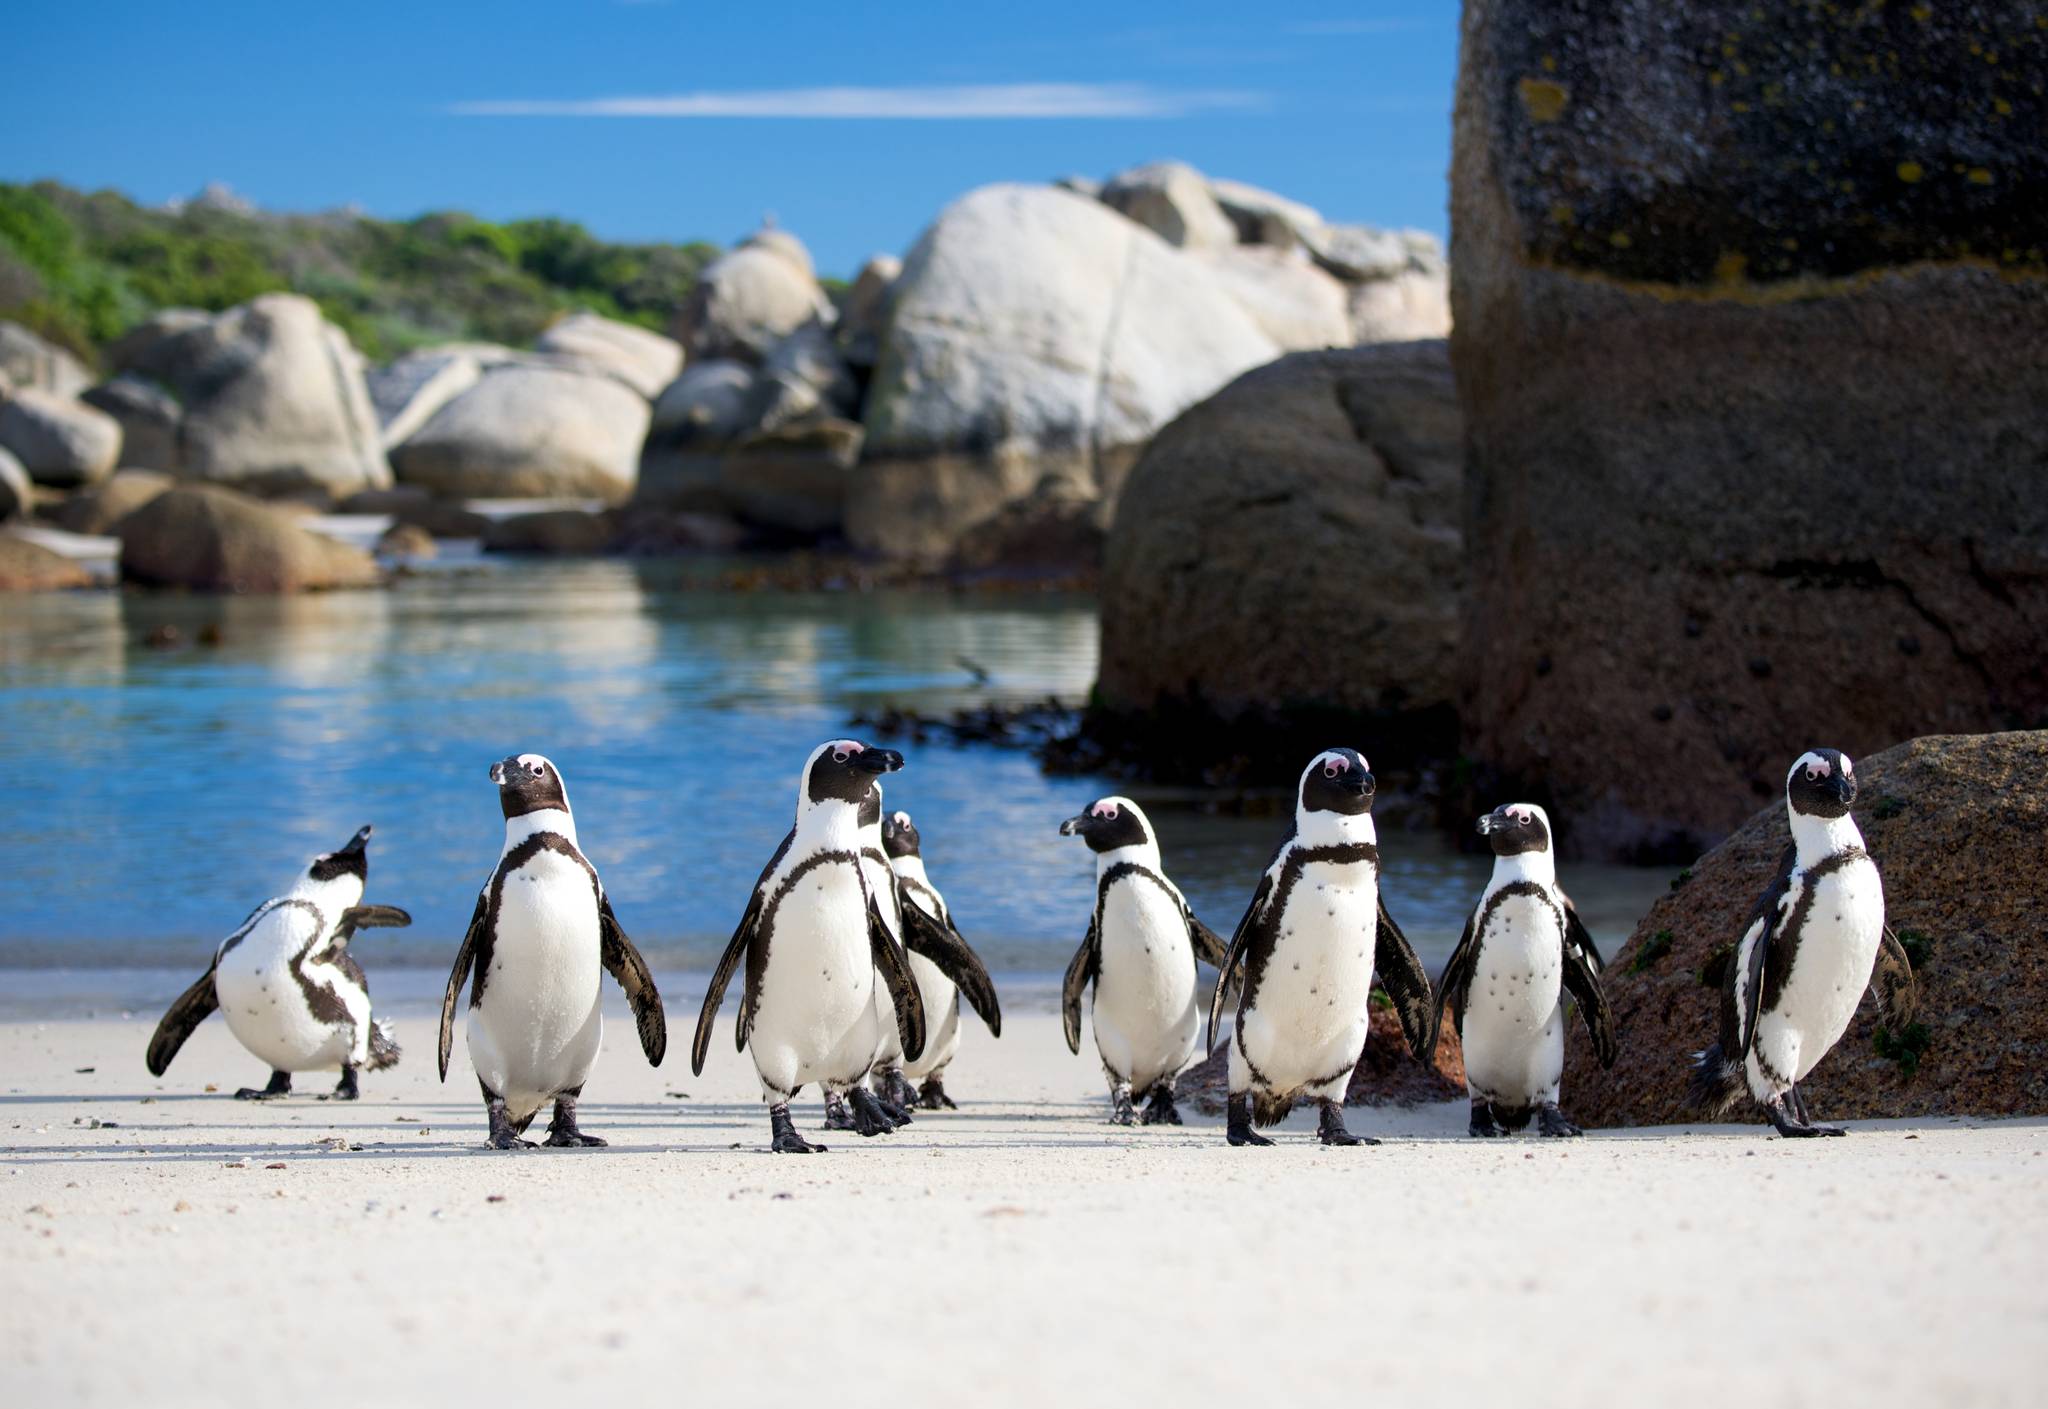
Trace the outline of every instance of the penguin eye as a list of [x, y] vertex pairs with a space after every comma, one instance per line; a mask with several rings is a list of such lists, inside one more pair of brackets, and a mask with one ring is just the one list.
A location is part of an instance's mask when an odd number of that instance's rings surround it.
[[848, 761], [850, 756], [846, 751], [840, 750], [835, 750], [833, 754], [833, 758], [835, 762], [844, 763]]
[[1815, 766], [1809, 765], [1805, 771], [1807, 778], [1811, 781], [1817, 781], [1821, 774], [1819, 769]]

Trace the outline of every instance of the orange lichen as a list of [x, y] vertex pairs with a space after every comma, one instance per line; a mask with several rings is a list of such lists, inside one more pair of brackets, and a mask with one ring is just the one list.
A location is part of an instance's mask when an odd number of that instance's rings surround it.
[[1531, 121], [1539, 123], [1555, 122], [1562, 115], [1569, 102], [1569, 91], [1565, 86], [1551, 80], [1530, 77], [1519, 80], [1517, 90], [1524, 109]]

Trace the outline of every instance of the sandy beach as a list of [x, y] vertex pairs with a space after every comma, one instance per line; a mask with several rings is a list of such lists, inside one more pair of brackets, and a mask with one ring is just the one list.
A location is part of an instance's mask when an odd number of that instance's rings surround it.
[[1635, 1404], [1653, 1380], [1668, 1403], [2037, 1403], [2048, 1312], [2048, 1123], [1865, 1124], [1844, 1140], [1783, 1143], [1761, 1126], [1598, 1134], [1578, 1143], [1468, 1141], [1461, 1106], [1353, 1113], [1383, 1146], [1325, 1151], [1297, 1113], [1276, 1149], [1230, 1150], [1217, 1123], [1191, 1112], [1186, 1129], [1106, 1127], [1091, 1047], [1070, 1057], [1045, 1002], [1019, 1004], [1000, 1043], [971, 1028], [950, 1082], [963, 1107], [881, 1140], [838, 1135], [822, 1157], [770, 1157], [750, 1069], [723, 1024], [704, 1078], [688, 1078], [685, 1002], [673, 1002], [670, 1060], [648, 1069], [619, 1010], [582, 1110], [609, 1150], [490, 1153], [461, 1043], [446, 1087], [434, 1080], [431, 1014], [402, 1011], [403, 1065], [367, 1079], [361, 1103], [233, 1101], [224, 1093], [261, 1075], [217, 1019], [200, 1030], [162, 1083], [146, 1077], [140, 1056], [155, 1015], [0, 1024], [7, 1232], [0, 1239], [0, 1396], [15, 1404], [266, 1402], [408, 1404], [475, 1398], [593, 1402], [613, 1391], [657, 1392], [682, 1402], [881, 1404], [1220, 1401], [1276, 1391], [1333, 1399], [1468, 1395], [1529, 1405]]

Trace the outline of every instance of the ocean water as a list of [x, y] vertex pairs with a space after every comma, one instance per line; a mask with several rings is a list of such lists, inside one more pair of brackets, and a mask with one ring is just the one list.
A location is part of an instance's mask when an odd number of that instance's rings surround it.
[[[369, 899], [408, 907], [414, 928], [364, 934], [356, 946], [370, 968], [445, 969], [498, 852], [503, 824], [486, 770], [509, 753], [542, 751], [564, 772], [582, 838], [628, 931], [662, 969], [707, 968], [740, 916], [759, 870], [790, 824], [801, 763], [816, 742], [850, 733], [850, 716], [894, 704], [938, 713], [971, 703], [1083, 698], [1095, 675], [1098, 631], [1089, 600], [905, 592], [738, 594], [707, 589], [687, 564], [608, 560], [510, 563], [407, 579], [388, 591], [271, 600], [97, 593], [0, 597], [0, 848], [0, 969], [196, 970], [255, 903], [284, 889], [309, 858], [373, 822]], [[909, 766], [887, 780], [887, 802], [916, 816], [933, 876], [994, 971], [1056, 975], [1085, 931], [1092, 896], [1093, 857], [1056, 826], [1113, 785], [1095, 779], [1045, 777], [1027, 753], [990, 746], [903, 745]], [[1214, 929], [1231, 931], [1284, 824], [1275, 817], [1219, 815], [1188, 792], [1138, 794], [1161, 833], [1167, 867]], [[1448, 953], [1489, 867], [1426, 834], [1383, 835], [1388, 903], [1433, 969]], [[1610, 953], [1666, 878], [1624, 868], [1586, 866], [1564, 879]], [[145, 638], [171, 625], [185, 644], [152, 649]]]

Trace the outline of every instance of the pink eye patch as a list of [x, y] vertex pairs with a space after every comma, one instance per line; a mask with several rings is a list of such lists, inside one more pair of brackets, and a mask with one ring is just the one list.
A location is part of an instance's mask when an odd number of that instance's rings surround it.
[[1119, 812], [1117, 805], [1110, 803], [1097, 803], [1090, 808], [1090, 816], [1108, 819], [1112, 819], [1118, 816]]

